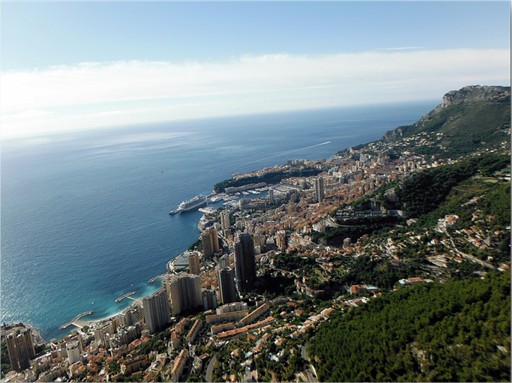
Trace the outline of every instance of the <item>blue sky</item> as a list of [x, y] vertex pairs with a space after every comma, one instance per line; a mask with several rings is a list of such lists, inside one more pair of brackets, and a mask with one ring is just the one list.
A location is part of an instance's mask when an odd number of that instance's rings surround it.
[[38, 3], [4, 2], [2, 6], [2, 66], [3, 70], [39, 68], [53, 65], [72, 64], [88, 61], [144, 60], [219, 60], [246, 54], [288, 53], [293, 54], [321, 54], [362, 51], [401, 47], [420, 47], [432, 49], [467, 48], [509, 48], [509, 4], [505, 2], [350, 2], [272, 2], [256, 3], [238, 2], [200, 3], [170, 2], [138, 3], [134, 2]]
[[440, 98], [444, 92], [466, 85], [492, 82], [505, 85], [509, 84], [510, 2], [345, 2], [109, 2], [28, 2], [4, 1], [1, 5], [1, 48], [2, 90], [1, 117], [9, 133], [46, 132], [50, 125], [61, 130], [103, 125], [232, 114], [406, 100]]

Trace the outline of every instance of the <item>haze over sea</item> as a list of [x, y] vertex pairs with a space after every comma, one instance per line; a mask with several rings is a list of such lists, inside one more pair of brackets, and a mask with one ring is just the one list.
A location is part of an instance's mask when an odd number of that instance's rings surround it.
[[213, 185], [237, 172], [246, 172], [300, 158], [315, 159], [328, 158], [341, 149], [378, 139], [387, 131], [416, 121], [434, 106], [434, 102], [329, 109], [220, 118], [119, 127], [8, 141], [2, 143], [1, 268], [1, 322], [23, 321], [35, 325], [46, 339], [60, 337], [68, 333], [57, 328], [80, 313], [91, 310], [95, 313], [90, 318], [102, 318], [116, 313], [130, 305], [130, 300], [114, 303], [115, 298], [129, 291], [137, 290], [135, 297], [141, 297], [159, 289], [159, 281], [149, 285], [148, 280], [155, 275], [165, 273], [165, 263], [187, 248], [198, 238], [197, 222], [202, 213], [192, 212], [170, 217], [167, 213], [183, 200], [211, 192]]

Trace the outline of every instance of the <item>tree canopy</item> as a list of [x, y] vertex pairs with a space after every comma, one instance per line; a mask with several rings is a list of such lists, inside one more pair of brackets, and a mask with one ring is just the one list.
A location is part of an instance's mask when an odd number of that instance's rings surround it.
[[308, 350], [314, 361], [320, 381], [510, 381], [510, 273], [492, 273], [483, 279], [452, 280], [443, 284], [435, 283], [409, 287], [373, 300], [366, 305], [351, 310], [346, 314], [338, 312], [328, 321], [321, 325], [317, 333], [308, 344]]

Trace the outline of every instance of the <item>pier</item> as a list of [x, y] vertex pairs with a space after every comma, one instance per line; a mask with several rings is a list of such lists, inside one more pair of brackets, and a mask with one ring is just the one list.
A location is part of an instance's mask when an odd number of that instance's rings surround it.
[[76, 322], [82, 318], [89, 315], [93, 314], [93, 311], [88, 311], [78, 315], [69, 322], [68, 322], [64, 324], [59, 327], [61, 329], [65, 329], [70, 326], [74, 324], [74, 322]]
[[120, 302], [126, 298], [127, 298], [135, 294], [136, 292], [137, 291], [132, 291], [130, 292], [129, 292], [115, 299], [116, 304], [117, 303]]
[[148, 280], [148, 283], [153, 283], [158, 279], [164, 278], [167, 275], [165, 274], [160, 274], [162, 275], [158, 275]]

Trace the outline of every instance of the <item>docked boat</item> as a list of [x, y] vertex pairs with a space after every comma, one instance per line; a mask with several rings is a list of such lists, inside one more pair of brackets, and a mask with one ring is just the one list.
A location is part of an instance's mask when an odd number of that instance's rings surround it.
[[198, 195], [190, 200], [181, 202], [176, 210], [169, 212], [170, 215], [172, 215], [187, 211], [194, 210], [204, 206], [207, 204], [207, 197], [202, 195]]

